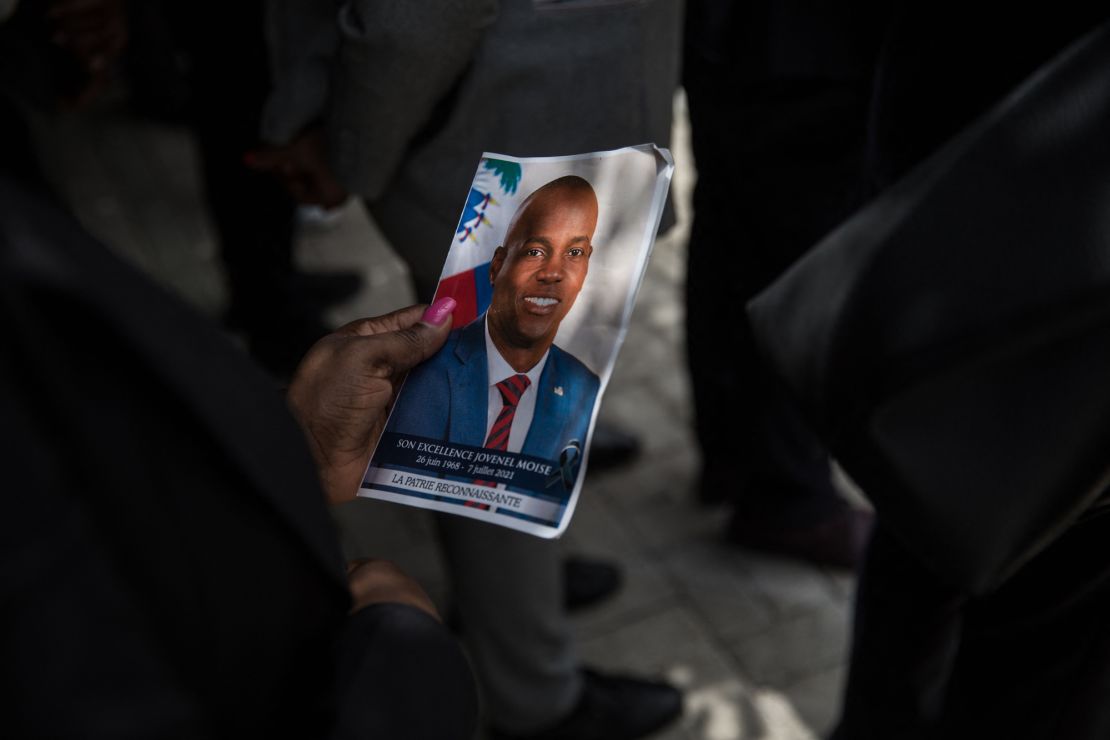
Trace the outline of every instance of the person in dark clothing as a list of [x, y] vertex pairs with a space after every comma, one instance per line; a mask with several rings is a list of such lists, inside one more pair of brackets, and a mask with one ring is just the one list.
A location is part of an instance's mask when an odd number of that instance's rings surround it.
[[[869, 515], [850, 506], [833, 487], [828, 453], [758, 354], [747, 322], [731, 322], [724, 338], [717, 318], [756, 295], [864, 201], [864, 147], [871, 79], [878, 47], [881, 16], [856, 3], [836, 6], [805, 1], [732, 3], [721, 0], [689, 0], [686, 11], [683, 81], [689, 106], [692, 146], [698, 171], [693, 203], [695, 212], [689, 244], [686, 296], [686, 348], [694, 399], [695, 429], [703, 461], [697, 495], [702, 502], [726, 501], [733, 509], [727, 537], [739, 545], [829, 565], [852, 568], [861, 556], [869, 526]], [[734, 355], [727, 364], [720, 360], [720, 346], [729, 345]]]
[[476, 694], [467, 661], [417, 584], [383, 561], [344, 564], [324, 499], [353, 498], [358, 484], [346, 485], [384, 422], [396, 376], [440, 347], [449, 329], [448, 312], [415, 308], [352, 325], [314, 347], [290, 387], [288, 410], [268, 379], [219, 332], [108, 253], [44, 194], [0, 175], [0, 413], [5, 421], [0, 456], [4, 516], [0, 518], [0, 592], [5, 620], [0, 676], [6, 731], [17, 737], [88, 738], [313, 737], [470, 738], [476, 723]]
[[[841, 718], [832, 738], [843, 740], [1006, 737], [1032, 739], [1096, 740], [1110, 736], [1110, 717], [1105, 700], [1110, 688], [1110, 640], [1105, 626], [1110, 618], [1110, 561], [1103, 546], [1110, 534], [1110, 495], [1106, 494], [1011, 576], [985, 593], [973, 593], [950, 583], [907, 547], [879, 512], [874, 537], [863, 565], [854, 621], [854, 636]], [[1000, 34], [997, 14], [961, 13], [957, 24], [953, 17], [921, 3], [901, 3], [888, 28], [876, 77], [868, 152], [870, 179], [876, 189], [885, 190], [967, 127], [1071, 43], [1106, 21], [1104, 8], [1076, 9], [1048, 15], [1029, 9], [1006, 12], [1006, 32]], [[952, 219], [973, 222], [979, 215], [974, 197]], [[994, 167], [1019, 172], [1014, 162], [995, 162]], [[1004, 193], [978, 193], [979, 198], [1006, 198]], [[933, 224], [939, 235], [950, 226]]]
[[[163, 30], [173, 52], [181, 57], [183, 97], [181, 114], [196, 136], [203, 180], [203, 194], [215, 227], [221, 260], [227, 277], [230, 297], [224, 320], [228, 328], [241, 332], [253, 357], [280, 380], [287, 380], [306, 350], [329, 329], [322, 315], [325, 305], [342, 300], [358, 290], [361, 278], [353, 273], [308, 273], [298, 268], [294, 260], [295, 202], [281, 185], [250, 167], [244, 157], [258, 145], [261, 114], [272, 83], [266, 43], [263, 0], [245, 0], [231, 4], [161, 0], [135, 6], [129, 11], [148, 27]], [[136, 40], [130, 49], [128, 71], [133, 80], [138, 104], [155, 96], [147, 91], [171, 81], [139, 74], [151, 60], [157, 60], [168, 51]]]
[[91, 104], [120, 71], [126, 79], [130, 103], [139, 113], [187, 123], [196, 137], [205, 200], [213, 222], [230, 296], [224, 323], [243, 335], [254, 358], [281, 381], [286, 382], [306, 350], [329, 329], [322, 315], [325, 307], [354, 293], [361, 286], [359, 276], [348, 273], [309, 273], [298, 269], [294, 261], [295, 203], [282, 187], [248, 167], [243, 156], [257, 145], [262, 107], [271, 85], [264, 31], [262, 0], [247, 0], [233, 5], [159, 0], [129, 4], [119, 0], [29, 0], [19, 4], [0, 32], [0, 165], [25, 177], [39, 177], [33, 147], [27, 145], [21, 111], [6, 98], [46, 110], [82, 108]]

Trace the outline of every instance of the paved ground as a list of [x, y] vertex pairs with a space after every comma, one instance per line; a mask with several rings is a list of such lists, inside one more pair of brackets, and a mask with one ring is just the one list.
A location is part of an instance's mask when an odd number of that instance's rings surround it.
[[[692, 170], [680, 101], [675, 143], [680, 225], [657, 244], [620, 360], [601, 415], [639, 433], [647, 449], [639, 462], [623, 471], [589, 475], [566, 541], [568, 549], [621, 561], [627, 576], [625, 588], [614, 601], [575, 618], [583, 661], [600, 667], [667, 676], [686, 689], [686, 714], [680, 724], [655, 736], [660, 740], [783, 740], [820, 737], [834, 719], [842, 680], [853, 581], [848, 577], [732, 549], [718, 539], [724, 512], [695, 507], [692, 490], [697, 457], [690, 430], [689, 390], [682, 363], [682, 289]], [[95, 114], [40, 121], [40, 148], [51, 172], [89, 229], [211, 316], [218, 315], [226, 295], [198, 187], [192, 140], [184, 130], [130, 119], [117, 105], [107, 104]], [[349, 267], [365, 275], [365, 290], [333, 316], [336, 321], [383, 312], [410, 302], [405, 270], [359, 207], [351, 206], [331, 225], [306, 225], [300, 241], [300, 260], [306, 269]], [[367, 551], [396, 558], [440, 599], [447, 593], [426, 519], [420, 512], [377, 502], [357, 501], [339, 514], [350, 552]]]

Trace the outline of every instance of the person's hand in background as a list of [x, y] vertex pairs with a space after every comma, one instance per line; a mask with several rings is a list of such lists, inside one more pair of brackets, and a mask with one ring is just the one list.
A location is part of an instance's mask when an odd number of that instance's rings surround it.
[[329, 209], [339, 206], [347, 199], [348, 194], [333, 174], [327, 163], [323, 134], [319, 128], [308, 128], [286, 145], [260, 148], [247, 152], [242, 160], [250, 169], [273, 176], [283, 185], [295, 201], [304, 205], [314, 205]]
[[78, 67], [79, 81], [74, 83], [74, 89], [67, 91], [65, 104], [78, 108], [88, 104], [103, 91], [110, 78], [111, 65], [124, 50], [128, 37], [127, 13], [124, 0], [51, 0], [46, 12], [52, 29], [51, 41], [70, 56]]

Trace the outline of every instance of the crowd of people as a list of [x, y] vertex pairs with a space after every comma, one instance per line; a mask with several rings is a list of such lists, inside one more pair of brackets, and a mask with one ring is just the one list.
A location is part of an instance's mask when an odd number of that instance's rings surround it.
[[[1015, 33], [999, 38], [996, 17], [950, 17], [921, 3], [837, 5], [791, 0], [740, 3], [723, 0], [451, 0], [444, 2], [253, 0], [220, 4], [171, 0], [0, 0], [0, 327], [0, 404], [6, 424], [0, 584], [8, 626], [3, 644], [6, 722], [14, 737], [197, 737], [470, 738], [481, 722], [487, 737], [524, 740], [633, 740], [665, 727], [682, 714], [682, 693], [661, 679], [593, 671], [577, 658], [567, 609], [605, 598], [617, 588], [617, 566], [564, 553], [558, 543], [459, 517], [437, 514], [435, 531], [453, 586], [450, 629], [420, 585], [385, 560], [344, 561], [326, 506], [354, 498], [403, 376], [417, 366], [433, 378], [435, 351], [466, 336], [451, 324], [452, 298], [432, 300], [457, 207], [484, 150], [527, 156], [567, 155], [669, 140], [674, 92], [685, 87], [698, 172], [687, 270], [686, 343], [701, 468], [690, 505], [728, 504], [731, 514], [724, 538], [742, 547], [861, 574], [852, 651], [837, 740], [986, 737], [1099, 739], [1109, 734], [1110, 560], [1099, 551], [1110, 514], [1102, 488], [1030, 536], [1038, 543], [987, 589], [952, 582], [878, 507], [878, 517], [844, 500], [830, 480], [832, 456], [853, 464], [875, 418], [846, 415], [820, 425], [760, 349], [768, 338], [746, 321], [732, 322], [724, 339], [714, 318], [759, 296], [843, 222], [888, 223], [919, 184], [906, 178], [921, 163], [973, 125], [1031, 77], [1043, 89], [1110, 45], [1098, 11], [1011, 14]], [[195, 315], [89, 237], [43, 178], [31, 144], [24, 108], [81, 110], [111, 85], [123, 85], [135, 109], [186, 124], [193, 132], [231, 298], [221, 327]], [[361, 288], [357, 275], [303, 273], [292, 258], [296, 207], [333, 207], [360, 197], [408, 269], [421, 304], [332, 329], [323, 311]], [[586, 266], [598, 202], [589, 185], [559, 180], [533, 196], [575, 213]], [[445, 414], [430, 379], [425, 394], [402, 410], [418, 429]], [[597, 457], [626, 460], [633, 445], [618, 429], [596, 434]], [[511, 227], [490, 279], [513, 272], [520, 250]], [[506, 358], [525, 398], [535, 358]], [[861, 476], [894, 499], [906, 481], [888, 473]], [[504, 565], [497, 580], [476, 574], [465, 564], [493, 556]], [[939, 235], [975, 217], [975, 192], [963, 212], [933, 226]], [[517, 329], [490, 321], [484, 337], [494, 344]], [[517, 231], [546, 221], [522, 206]], [[560, 360], [551, 330], [538, 354]], [[1084, 110], [1097, 117], [1105, 94], [1097, 90]], [[229, 330], [245, 337], [250, 360], [229, 340]], [[858, 341], [880, 341], [863, 317]], [[520, 450], [507, 428], [499, 448]], [[983, 166], [1021, 172], [1009, 159]], [[503, 408], [491, 389], [490, 419]], [[878, 228], [853, 232], [863, 244]]]

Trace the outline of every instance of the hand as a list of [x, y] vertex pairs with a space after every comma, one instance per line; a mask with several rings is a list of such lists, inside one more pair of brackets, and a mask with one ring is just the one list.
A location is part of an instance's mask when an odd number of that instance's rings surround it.
[[346, 199], [348, 194], [332, 173], [327, 163], [323, 134], [317, 127], [301, 133], [287, 145], [254, 150], [244, 154], [244, 163], [253, 170], [271, 175], [279, 180], [298, 203], [333, 208], [342, 204]]
[[351, 614], [375, 603], [400, 603], [415, 607], [429, 614], [438, 621], [442, 621], [431, 599], [419, 584], [404, 573], [393, 563], [382, 560], [371, 559], [352, 561], [347, 565], [348, 583], [353, 603]]
[[106, 87], [109, 80], [110, 64], [123, 52], [128, 36], [127, 16], [123, 0], [51, 0], [47, 13], [54, 26], [52, 41], [71, 56], [80, 68], [82, 79], [79, 89], [74, 89], [65, 104], [78, 109], [90, 102]]
[[309, 351], [294, 374], [287, 396], [291, 409], [303, 430], [316, 463], [325, 494], [332, 503], [353, 500], [357, 494], [372, 451], [381, 434], [399, 386], [407, 371], [436, 352], [444, 343], [449, 332], [455, 301], [444, 297], [429, 307], [413, 306], [384, 316], [352, 322], [320, 340]]

